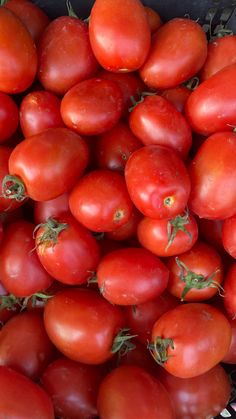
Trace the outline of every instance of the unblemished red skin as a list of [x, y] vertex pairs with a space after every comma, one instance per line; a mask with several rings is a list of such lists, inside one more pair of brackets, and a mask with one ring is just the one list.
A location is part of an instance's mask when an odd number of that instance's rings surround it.
[[18, 108], [14, 100], [11, 96], [6, 94], [7, 93], [0, 92], [0, 143], [1, 143], [9, 139], [15, 132], [18, 126], [19, 118], [19, 113]]
[[164, 97], [170, 101], [176, 108], [178, 111], [183, 113], [187, 99], [191, 93], [190, 89], [184, 86], [178, 86], [173, 88], [167, 89], [165, 90], [160, 93], [162, 97]]
[[51, 218], [56, 218], [64, 213], [70, 212], [69, 211], [69, 192], [68, 194], [67, 192], [63, 194], [58, 196], [58, 197], [48, 201], [34, 202], [34, 221], [36, 225], [41, 223], [45, 223], [46, 222], [48, 218], [53, 217]]
[[235, 260], [236, 258], [236, 215], [233, 216], [225, 220], [224, 221], [222, 227], [222, 242], [225, 249]]

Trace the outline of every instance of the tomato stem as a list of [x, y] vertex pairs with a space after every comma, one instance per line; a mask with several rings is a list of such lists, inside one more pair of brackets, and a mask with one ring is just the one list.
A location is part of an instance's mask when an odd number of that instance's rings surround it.
[[156, 362], [160, 365], [163, 366], [164, 363], [172, 356], [168, 354], [168, 351], [169, 347], [174, 350], [174, 344], [173, 339], [169, 338], [162, 338], [159, 336], [157, 336], [154, 342], [148, 345], [148, 349], [150, 350], [151, 354]]
[[73, 8], [70, 1], [68, 0], [66, 0], [66, 5], [68, 13], [68, 14], [69, 17], [73, 17], [78, 19], [78, 17]]
[[116, 336], [114, 340], [112, 345], [111, 352], [114, 354], [118, 352], [120, 357], [126, 354], [130, 351], [134, 349], [135, 349], [136, 345], [130, 340], [138, 336], [136, 335], [131, 335], [128, 333], [130, 329], [126, 328], [122, 328]]
[[191, 242], [192, 236], [192, 234], [186, 229], [185, 225], [190, 223], [188, 210], [187, 209], [184, 215], [178, 215], [174, 218], [168, 221], [167, 225], [167, 229], [168, 243], [165, 250], [166, 250], [166, 252], [173, 242], [179, 230], [180, 231], [181, 231], [188, 235]]
[[61, 223], [56, 220], [52, 218], [47, 218], [49, 219], [45, 222], [47, 223], [42, 223], [36, 226], [33, 232], [33, 236], [35, 237], [35, 233], [39, 228], [43, 228], [44, 232], [37, 237], [36, 242], [36, 247], [40, 245], [44, 245], [46, 246], [51, 245], [55, 246], [57, 243], [59, 234], [64, 230], [68, 228], [68, 224], [66, 223]]
[[25, 189], [25, 186], [23, 182], [19, 177], [10, 175], [6, 175], [3, 180], [2, 183], [2, 197], [13, 200], [14, 199], [19, 202], [20, 202], [24, 201], [27, 197]]

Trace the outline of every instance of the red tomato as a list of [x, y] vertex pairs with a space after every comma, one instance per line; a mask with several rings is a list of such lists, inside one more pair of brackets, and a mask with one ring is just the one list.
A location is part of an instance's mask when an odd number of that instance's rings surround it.
[[37, 69], [37, 57], [36, 48], [32, 38], [25, 26], [18, 18], [18, 17], [9, 10], [4, 7], [0, 7], [0, 25], [1, 29], [0, 38], [0, 53], [1, 57], [0, 72], [0, 91], [7, 93], [17, 93], [22, 92], [28, 88], [33, 83]]
[[14, 100], [8, 95], [4, 93], [0, 92], [0, 143], [5, 141], [11, 137], [17, 129], [19, 120], [19, 115], [18, 108]]
[[60, 111], [60, 104], [61, 102], [53, 93], [42, 90], [40, 91], [34, 91], [25, 96], [22, 101], [20, 107], [20, 123], [22, 131], [25, 137], [37, 134], [49, 128], [55, 128], [64, 126], [61, 116]]
[[236, 156], [236, 133], [223, 132], [214, 134], [204, 141], [190, 164], [191, 192], [189, 203], [189, 208], [201, 218], [214, 219], [220, 220], [230, 217], [235, 214], [236, 202], [235, 186], [236, 172], [236, 168], [235, 164]]
[[104, 169], [93, 171], [82, 177], [72, 191], [69, 198], [69, 203], [70, 209], [75, 218], [82, 224], [89, 229], [96, 232], [107, 232], [115, 230], [128, 221], [132, 214], [133, 206], [126, 188], [125, 182], [122, 175], [114, 171]]
[[229, 319], [232, 331], [232, 337], [230, 346], [228, 351], [222, 361], [223, 363], [232, 364], [236, 364], [236, 319]]
[[0, 403], [0, 410], [2, 417], [7, 417], [10, 419], [22, 418], [27, 419], [54, 419], [54, 413], [52, 401], [41, 387], [33, 382], [28, 378], [17, 372], [9, 368], [0, 365], [0, 388], [4, 389], [1, 396]]
[[223, 221], [221, 220], [209, 220], [202, 218], [197, 218], [198, 226], [200, 235], [204, 240], [214, 247], [215, 247], [221, 254], [223, 249], [222, 238], [222, 231]]
[[97, 269], [97, 281], [101, 293], [111, 304], [126, 305], [139, 304], [150, 300], [162, 294], [167, 285], [168, 279], [168, 270], [161, 260], [147, 250], [142, 248], [122, 248], [122, 249], [111, 252], [102, 258]]
[[34, 220], [35, 224], [45, 223], [46, 222], [48, 218], [56, 218], [60, 216], [64, 213], [69, 212], [69, 195], [67, 192], [63, 194], [58, 196], [58, 197], [48, 201], [34, 202]]
[[[174, 409], [169, 395], [162, 384], [142, 368], [134, 365], [125, 365], [117, 368], [110, 372], [101, 383], [98, 394], [98, 415], [104, 419], [126, 418], [133, 419], [139, 418], [160, 419], [175, 419]], [[131, 400], [136, 401], [131, 404]]]
[[125, 176], [128, 190], [131, 198], [136, 207], [146, 216], [159, 219], [168, 218], [172, 218], [184, 211], [190, 194], [190, 179], [185, 165], [175, 151], [160, 145], [150, 145], [141, 148], [133, 153], [130, 157], [125, 168]]
[[130, 129], [139, 140], [145, 145], [151, 145], [156, 144], [170, 147], [179, 153], [182, 158], [186, 158], [192, 143], [192, 137], [191, 130], [187, 122], [181, 113], [165, 98], [157, 95], [145, 96], [142, 102], [137, 104], [132, 111], [130, 115], [129, 122]]
[[152, 34], [162, 25], [162, 21], [159, 14], [152, 8], [150, 7], [145, 6], [145, 10], [147, 15], [149, 26]]
[[208, 371], [220, 362], [226, 354], [230, 346], [231, 338], [231, 326], [227, 319], [221, 312], [211, 305], [200, 303], [190, 303], [181, 305], [173, 309], [162, 315], [153, 326], [152, 335], [152, 340], [153, 344], [152, 351], [154, 359], [170, 373], [176, 377], [185, 378], [191, 378], [202, 374]]
[[34, 225], [29, 222], [21, 220], [11, 224], [5, 228], [3, 241], [0, 248], [0, 275], [1, 281], [8, 292], [17, 297], [25, 297], [46, 289], [51, 285], [52, 279], [44, 269], [41, 264], [34, 249], [35, 247], [35, 242], [33, 238]]
[[46, 201], [55, 198], [71, 189], [82, 174], [88, 162], [88, 148], [84, 140], [77, 134], [65, 128], [50, 128], [19, 143], [10, 155], [9, 166], [10, 178], [5, 177], [4, 197], [21, 201], [28, 197], [36, 201]]
[[199, 85], [190, 95], [186, 103], [185, 110], [186, 116], [193, 130], [204, 135], [208, 135], [222, 131], [232, 131], [236, 124], [236, 103], [235, 99], [236, 89], [236, 63], [224, 68]]
[[65, 214], [55, 219], [49, 218], [46, 223], [40, 224], [36, 234], [36, 250], [40, 261], [45, 269], [52, 277], [66, 284], [76, 285], [87, 282], [97, 267], [99, 260], [99, 247], [96, 240], [88, 230], [79, 223], [69, 214]]
[[[192, 77], [200, 70], [204, 63], [207, 55], [207, 41], [206, 36], [200, 25], [194, 21], [188, 18], [175, 18], [161, 26], [154, 35], [150, 51], [146, 61], [140, 70], [141, 79], [150, 87], [164, 89], [177, 86]], [[184, 60], [183, 57], [183, 50], [184, 52]]]
[[1, 213], [7, 213], [8, 211], [12, 211], [21, 205], [21, 203], [16, 201], [17, 200], [13, 200], [9, 203], [9, 199], [4, 198], [2, 192], [2, 183], [5, 176], [9, 174], [8, 167], [8, 161], [12, 151], [12, 149], [8, 147], [4, 146], [0, 146], [0, 197], [0, 214], [2, 215]]
[[187, 251], [194, 245], [198, 237], [198, 228], [197, 223], [193, 215], [186, 213], [182, 215], [178, 215], [172, 219], [161, 219], [161, 220], [144, 217], [139, 224], [137, 230], [138, 239], [142, 246], [146, 248], [158, 256], [163, 257], [177, 255]]
[[225, 277], [224, 284], [224, 289], [225, 291], [223, 300], [226, 311], [230, 318], [235, 319], [236, 317], [236, 263], [233, 263], [231, 267], [229, 269]]
[[134, 207], [133, 211], [130, 217], [127, 222], [117, 229], [113, 231], [106, 233], [106, 237], [111, 238], [109, 239], [117, 241], [128, 240], [136, 237], [137, 229], [139, 223], [142, 218], [142, 216], [138, 210]]
[[151, 35], [150, 29], [145, 9], [140, 0], [126, 0], [122, 2], [122, 8], [119, 2], [115, 2], [112, 0], [96, 0], [91, 11], [89, 25], [89, 35], [92, 48], [95, 55], [102, 67], [110, 71], [119, 72], [127, 72], [136, 70], [142, 66], [147, 56], [150, 47]]
[[66, 93], [72, 86], [81, 81], [94, 76], [98, 68], [98, 65], [93, 53], [90, 45], [87, 24], [77, 18], [68, 16], [62, 16], [53, 20], [47, 27], [41, 36], [38, 48], [38, 56], [39, 60], [38, 73], [38, 78], [45, 89], [57, 94], [62, 95]]
[[104, 373], [100, 366], [92, 366], [83, 364], [64, 358], [59, 358], [49, 365], [44, 372], [41, 380], [42, 386], [52, 399], [56, 416], [73, 419], [94, 418], [97, 414], [97, 409], [96, 404], [99, 385], [103, 377]]
[[64, 123], [70, 128], [82, 135], [97, 135], [109, 130], [116, 125], [122, 114], [124, 105], [121, 91], [118, 84], [116, 82], [109, 80], [97, 78], [93, 78], [84, 81], [77, 84], [66, 93], [61, 102], [61, 113]]
[[190, 89], [184, 86], [178, 86], [173, 88], [167, 89], [161, 92], [161, 96], [167, 99], [175, 106], [178, 111], [183, 113], [185, 105], [186, 102], [191, 93]]
[[51, 360], [54, 354], [54, 348], [46, 333], [44, 326], [43, 319], [41, 315], [32, 311], [17, 314], [6, 323], [1, 330], [0, 339], [0, 365], [10, 367], [34, 380], [38, 379]]
[[87, 289], [77, 288], [69, 288], [66, 290], [58, 293], [48, 301], [45, 307], [44, 314], [45, 327], [49, 337], [62, 354], [73, 360], [87, 364], [101, 364], [109, 359], [113, 356], [115, 350], [114, 345], [114, 339], [124, 326], [124, 316], [120, 308], [110, 304], [96, 292]]
[[221, 286], [220, 285], [223, 280], [223, 267], [221, 257], [213, 247], [203, 242], [197, 242], [191, 249], [177, 257], [170, 257], [167, 262], [167, 266], [170, 272], [169, 280], [167, 288], [170, 293], [182, 300], [189, 301], [204, 301], [214, 296], [218, 292], [220, 293]]
[[223, 245], [226, 251], [235, 259], [236, 259], [236, 215], [235, 215], [231, 217], [225, 220], [224, 220], [222, 228], [222, 239]]
[[229, 401], [231, 393], [231, 385], [229, 377], [221, 365], [216, 365], [214, 368], [199, 376], [191, 378], [179, 378], [174, 376], [163, 369], [156, 375], [168, 392], [173, 403], [176, 415], [176, 419], [204, 419], [218, 416], [227, 405]]

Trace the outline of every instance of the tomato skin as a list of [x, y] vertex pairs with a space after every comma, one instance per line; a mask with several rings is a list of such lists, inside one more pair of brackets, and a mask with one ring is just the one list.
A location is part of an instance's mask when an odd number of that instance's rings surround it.
[[[200, 25], [191, 19], [183, 18], [174, 18], [160, 27], [154, 35], [152, 41], [150, 51], [146, 61], [139, 71], [142, 79], [150, 87], [158, 89], [165, 89], [175, 87], [194, 76], [201, 68], [207, 56], [207, 43], [206, 36]], [[183, 50], [184, 52], [184, 60], [183, 57]]]
[[131, 215], [132, 214], [133, 206], [126, 188], [125, 182], [122, 175], [114, 171], [99, 169], [91, 172], [81, 178], [70, 194], [69, 201], [69, 205], [71, 212], [78, 221], [90, 230], [97, 232], [107, 232], [115, 230], [127, 222]]
[[51, 128], [22, 141], [14, 149], [9, 159], [9, 170], [10, 174], [20, 177], [23, 181], [26, 188], [26, 194], [35, 201], [46, 201], [57, 197], [72, 188], [85, 169], [88, 162], [88, 148], [84, 140], [77, 134], [65, 128]]
[[223, 221], [221, 220], [209, 220], [202, 218], [197, 218], [199, 231], [200, 235], [204, 240], [205, 241], [211, 245], [216, 248], [216, 250], [220, 253], [222, 253], [223, 249], [222, 238], [222, 231]]
[[236, 215], [235, 215], [231, 217], [225, 220], [224, 220], [222, 228], [222, 239], [223, 245], [226, 251], [235, 259], [236, 259]]
[[127, 163], [125, 169], [125, 175], [127, 187], [131, 198], [133, 202], [140, 212], [149, 217], [158, 219], [171, 218], [184, 211], [186, 205], [190, 194], [190, 179], [185, 165], [175, 151], [160, 145], [150, 145], [143, 147], [132, 154]]
[[42, 388], [23, 375], [7, 367], [0, 366], [0, 387], [4, 389], [0, 402], [0, 409], [2, 417], [7, 417], [10, 419], [32, 419], [30, 418], [39, 419], [54, 419], [53, 405], [51, 400]]
[[167, 89], [161, 92], [161, 96], [167, 99], [174, 105], [179, 112], [183, 113], [184, 111], [185, 104], [187, 100], [191, 93], [190, 89], [184, 86], [178, 86], [173, 88]]
[[167, 285], [169, 272], [160, 259], [147, 250], [142, 248], [123, 248], [109, 253], [101, 259], [97, 269], [97, 280], [100, 291], [104, 298], [113, 304], [124, 305], [140, 304], [150, 300], [158, 296], [163, 292]]
[[150, 28], [152, 34], [156, 32], [163, 23], [161, 19], [159, 14], [153, 9], [150, 7], [145, 6], [145, 10], [147, 15], [148, 21]]
[[[98, 394], [98, 412], [100, 417], [104, 419], [109, 419], [126, 418], [133, 419], [138, 418], [161, 419], [175, 419], [174, 409], [170, 397], [162, 384], [146, 371], [142, 368], [134, 365], [125, 365], [117, 368], [112, 371], [105, 377], [100, 386]], [[130, 400], [135, 400], [135, 403], [131, 405]]]
[[117, 241], [123, 241], [128, 240], [134, 238], [136, 238], [137, 228], [139, 223], [142, 218], [142, 216], [138, 210], [134, 207], [131, 215], [127, 222], [117, 229], [111, 232], [106, 233], [106, 237], [112, 240]]
[[73, 86], [81, 81], [94, 76], [98, 69], [98, 65], [91, 48], [89, 40], [87, 24], [76, 18], [68, 16], [62, 16], [53, 20], [47, 27], [41, 37], [38, 47], [38, 57], [39, 61], [38, 72], [38, 77], [45, 90], [48, 90], [59, 95], [64, 95]]
[[202, 374], [208, 371], [216, 365], [223, 359], [229, 348], [232, 334], [229, 322], [225, 316], [217, 309], [209, 304], [199, 303], [187, 303], [189, 304], [180, 305], [173, 309], [162, 315], [153, 326], [152, 335], [152, 343], [157, 337], [166, 338], [170, 338], [173, 340], [174, 350], [168, 346], [167, 351], [168, 360], [163, 363], [163, 367], [171, 374], [180, 378], [191, 378]]
[[32, 38], [22, 22], [9, 10], [4, 7], [1, 7], [0, 12], [0, 25], [1, 29], [0, 40], [0, 52], [1, 56], [0, 75], [0, 91], [6, 93], [17, 93], [22, 92], [28, 88], [32, 84], [36, 74], [37, 68], [37, 59], [36, 48]]
[[228, 364], [235, 364], [236, 362], [236, 319], [229, 319], [232, 331], [232, 336], [231, 343], [229, 349], [227, 353], [223, 359], [222, 362]]
[[91, 10], [89, 26], [89, 34], [91, 46], [96, 57], [101, 66], [107, 70], [117, 72], [127, 72], [136, 70], [142, 66], [147, 56], [150, 47], [151, 37], [150, 29], [144, 6], [139, 0], [126, 0], [122, 2], [122, 8], [120, 4], [111, 0], [96, 0]]
[[69, 211], [69, 193], [65, 192], [64, 194], [58, 196], [58, 197], [48, 201], [34, 202], [34, 221], [36, 225], [41, 223], [45, 223], [46, 222], [48, 218], [56, 218], [60, 216], [64, 213], [70, 212]]
[[175, 107], [166, 99], [158, 95], [154, 96], [146, 96], [143, 101], [135, 106], [130, 115], [129, 122], [130, 129], [139, 140], [145, 145], [151, 145], [156, 144], [170, 147], [179, 153], [180, 157], [185, 159], [190, 149], [192, 142], [192, 136], [190, 127], [181, 113], [177, 111]]
[[124, 325], [124, 316], [120, 308], [110, 304], [96, 292], [87, 289], [77, 288], [68, 289], [58, 293], [47, 302], [44, 312], [44, 317], [45, 327], [49, 337], [62, 354], [75, 361], [91, 365], [101, 364], [109, 359], [114, 355], [111, 351], [114, 338]]
[[236, 63], [224, 68], [199, 85], [191, 94], [186, 102], [185, 111], [186, 116], [193, 130], [199, 133], [207, 136], [217, 132], [228, 131], [232, 131], [232, 126], [236, 126], [236, 104], [235, 100], [236, 84]]
[[189, 171], [192, 187], [189, 202], [189, 208], [201, 218], [215, 220], [220, 220], [231, 217], [235, 212], [236, 205], [235, 184], [236, 168], [234, 163], [236, 158], [236, 133], [222, 132], [214, 134], [207, 138], [201, 146], [190, 164]]
[[53, 280], [44, 269], [41, 264], [34, 249], [35, 247], [35, 243], [33, 237], [33, 231], [35, 226], [29, 222], [21, 220], [13, 223], [6, 227], [4, 233], [4, 239], [0, 248], [0, 273], [1, 281], [8, 292], [11, 293], [17, 297], [24, 297], [29, 296], [37, 292], [45, 290], [50, 286]]
[[236, 316], [236, 263], [233, 263], [229, 269], [225, 277], [224, 282], [224, 290], [225, 290], [223, 302], [224, 302], [224, 306], [227, 312], [228, 316], [233, 320]]
[[0, 143], [5, 141], [11, 137], [17, 129], [19, 120], [19, 113], [18, 108], [15, 102], [12, 98], [12, 97], [2, 92], [0, 92]]

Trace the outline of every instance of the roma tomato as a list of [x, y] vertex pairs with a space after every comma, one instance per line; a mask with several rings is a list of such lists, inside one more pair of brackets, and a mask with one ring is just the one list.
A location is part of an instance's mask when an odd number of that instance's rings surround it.
[[225, 220], [224, 220], [222, 228], [222, 239], [223, 245], [226, 251], [235, 259], [236, 259], [236, 215], [235, 215], [231, 217]]
[[68, 194], [67, 192], [63, 194], [58, 196], [58, 197], [48, 201], [34, 202], [34, 221], [36, 225], [41, 223], [45, 223], [46, 222], [48, 218], [56, 218], [60, 216], [65, 213], [69, 212], [69, 192]]
[[69, 206], [72, 213], [79, 222], [89, 229], [96, 232], [107, 232], [115, 230], [127, 222], [131, 216], [133, 207], [122, 175], [114, 171], [102, 169], [100, 170], [93, 171], [82, 177], [72, 191], [69, 198]]
[[37, 71], [37, 58], [36, 47], [30, 34], [24, 25], [14, 13], [4, 7], [0, 7], [0, 25], [1, 29], [0, 38], [0, 54], [1, 58], [0, 73], [0, 91], [6, 93], [17, 93], [25, 91], [33, 82]]
[[229, 319], [230, 325], [231, 325], [232, 335], [231, 343], [228, 351], [222, 361], [223, 363], [232, 364], [236, 364], [236, 320], [235, 318], [233, 319]]
[[[175, 415], [171, 400], [166, 390], [162, 384], [146, 371], [142, 368], [134, 365], [125, 365], [117, 368], [112, 371], [105, 377], [100, 386], [98, 394], [98, 415], [104, 419], [127, 418], [132, 419], [138, 418], [161, 419], [174, 419]], [[131, 400], [135, 400], [135, 403], [130, 403]]]
[[161, 92], [160, 95], [165, 98], [172, 103], [179, 112], [183, 113], [184, 111], [185, 104], [187, 100], [187, 99], [191, 93], [190, 89], [184, 86], [178, 86], [173, 88], [167, 89]]
[[195, 243], [198, 237], [198, 226], [193, 214], [184, 213], [186, 214], [179, 215], [171, 219], [161, 219], [161, 220], [144, 217], [138, 225], [137, 232], [138, 239], [141, 245], [160, 257], [166, 257], [180, 254], [190, 249]]
[[184, 378], [191, 378], [202, 374], [208, 371], [220, 362], [226, 354], [230, 346], [232, 332], [230, 324], [226, 317], [217, 309], [210, 305], [202, 303], [187, 303], [189, 304], [180, 305], [173, 309], [162, 315], [153, 326], [152, 335], [152, 343], [151, 349], [154, 359], [161, 365], [171, 374], [177, 377]]
[[97, 267], [100, 255], [99, 248], [96, 240], [88, 230], [74, 219], [70, 214], [64, 214], [56, 219], [50, 218], [43, 224], [39, 224], [35, 239], [37, 255], [45, 270], [54, 278], [66, 284], [77, 285], [85, 282], [90, 278]]
[[0, 400], [0, 409], [2, 417], [7, 417], [10, 419], [16, 418], [33, 419], [54, 419], [54, 413], [52, 401], [44, 390], [39, 386], [23, 375], [7, 367], [0, 366], [0, 388], [5, 389]]
[[[206, 36], [200, 25], [191, 19], [185, 18], [175, 18], [166, 23], [159, 28], [153, 37], [152, 43], [148, 57], [144, 64], [140, 70], [141, 77], [148, 86], [159, 89], [165, 89], [175, 87], [194, 76], [200, 70], [204, 63], [207, 55], [207, 41]], [[183, 57], [183, 50], [184, 52], [184, 60]]]
[[141, 148], [133, 153], [130, 157], [125, 168], [125, 176], [128, 190], [131, 198], [136, 207], [146, 216], [158, 219], [171, 218], [183, 212], [186, 206], [190, 192], [190, 179], [186, 167], [176, 152], [164, 146], [158, 145], [150, 145]]
[[214, 134], [205, 140], [190, 164], [189, 171], [192, 185], [189, 203], [189, 208], [201, 218], [221, 220], [230, 217], [235, 214], [236, 204], [235, 184], [236, 174], [236, 167], [234, 163], [236, 159], [236, 133], [222, 132]]
[[0, 92], [0, 143], [5, 141], [11, 137], [17, 129], [19, 120], [19, 113], [18, 108], [15, 102], [12, 97], [4, 93]]
[[112, 240], [117, 241], [123, 241], [128, 240], [134, 238], [136, 238], [137, 230], [138, 225], [142, 218], [142, 216], [140, 212], [134, 207], [131, 215], [127, 222], [117, 229], [111, 232], [106, 233], [106, 237]]
[[10, 177], [5, 177], [4, 190], [4, 197], [10, 199], [15, 199], [22, 202], [27, 196], [36, 201], [46, 201], [55, 198], [71, 189], [75, 184], [85, 169], [88, 162], [88, 148], [84, 140], [77, 134], [65, 128], [50, 128], [19, 143], [12, 152], [9, 159], [9, 169]]
[[126, 0], [121, 3], [111, 0], [96, 0], [91, 11], [89, 25], [89, 35], [92, 48], [95, 55], [102, 67], [110, 71], [119, 72], [128, 72], [136, 70], [142, 66], [147, 56], [150, 47], [151, 37], [151, 33], [145, 9], [140, 0]]
[[79, 288], [68, 288], [49, 299], [45, 307], [44, 314], [45, 327], [49, 337], [62, 354], [75, 361], [87, 364], [101, 364], [111, 358], [114, 354], [117, 348], [117, 344], [115, 339], [117, 334], [120, 343], [120, 335], [121, 330], [124, 326], [124, 316], [120, 308], [110, 304], [95, 291]]
[[226, 310], [230, 318], [235, 319], [236, 317], [236, 263], [233, 263], [229, 269], [225, 277], [224, 284], [224, 290], [225, 290], [223, 302]]
[[168, 279], [168, 270], [161, 260], [147, 250], [142, 248], [122, 248], [122, 249], [111, 252], [102, 258], [97, 269], [97, 280], [100, 291], [104, 298], [113, 304], [124, 305], [140, 304], [152, 299], [162, 294], [167, 285]]

